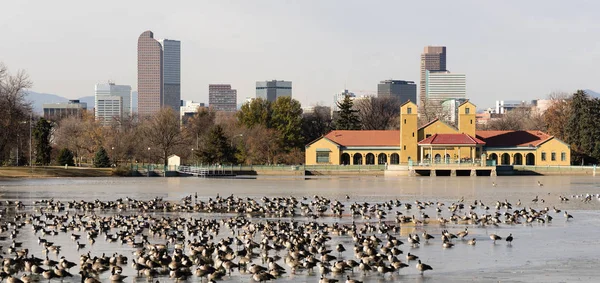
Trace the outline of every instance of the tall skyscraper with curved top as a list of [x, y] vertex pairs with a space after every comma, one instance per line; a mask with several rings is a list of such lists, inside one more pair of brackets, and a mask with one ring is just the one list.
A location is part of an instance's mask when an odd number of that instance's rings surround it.
[[178, 115], [180, 103], [180, 41], [164, 39], [165, 40], [156, 40], [152, 31], [145, 31], [138, 37], [138, 112], [140, 116], [144, 116], [151, 115], [159, 111], [161, 107], [171, 107]]

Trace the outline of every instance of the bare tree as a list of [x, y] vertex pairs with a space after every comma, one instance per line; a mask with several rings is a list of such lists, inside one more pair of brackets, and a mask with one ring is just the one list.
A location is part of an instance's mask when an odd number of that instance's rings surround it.
[[29, 136], [28, 130], [29, 126], [25, 123], [29, 118], [31, 114], [31, 105], [25, 98], [25, 89], [30, 88], [32, 84], [26, 72], [20, 71], [15, 75], [11, 75], [5, 65], [0, 62], [0, 130], [0, 159], [0, 166], [9, 158], [11, 149], [19, 147], [18, 142], [27, 140], [19, 137]]
[[138, 146], [138, 136], [139, 132], [138, 127], [138, 120], [136, 116], [121, 117], [123, 118], [117, 117], [113, 118], [111, 124], [104, 128], [106, 134], [105, 135], [104, 147], [107, 151], [112, 161], [117, 164], [121, 161], [132, 161], [135, 155], [140, 151]]
[[398, 121], [400, 105], [401, 104], [399, 99], [395, 97], [372, 97], [367, 99], [362, 99], [355, 102], [355, 109], [359, 110], [358, 113], [359, 118], [362, 123], [362, 130], [384, 130], [398, 128]]
[[450, 113], [444, 109], [442, 105], [442, 101], [436, 100], [430, 100], [422, 102], [419, 106], [419, 126], [424, 125], [436, 119], [449, 123], [450, 119]]
[[160, 156], [166, 166], [168, 162], [168, 156], [173, 153], [175, 148], [185, 142], [180, 126], [179, 118], [171, 108], [165, 107], [153, 116], [147, 118], [143, 122], [142, 129], [143, 135], [148, 143], [148, 148], [156, 148], [156, 150], [160, 152]]

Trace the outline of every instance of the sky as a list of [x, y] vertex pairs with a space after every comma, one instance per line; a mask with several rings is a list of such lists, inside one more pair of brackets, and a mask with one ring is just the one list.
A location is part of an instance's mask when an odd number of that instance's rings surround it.
[[379, 81], [389, 79], [419, 81], [420, 55], [426, 45], [443, 45], [447, 47], [447, 70], [467, 75], [467, 97], [481, 108], [492, 107], [496, 100], [528, 100], [542, 98], [553, 92], [572, 92], [577, 89], [600, 90], [600, 1], [512, 1], [449, 1], [445, 0], [413, 1], [292, 0], [214, 1], [49, 1], [3, 1], [0, 19], [0, 60], [13, 72], [24, 69], [34, 83], [32, 90], [74, 98], [94, 95], [94, 84], [110, 80], [137, 88], [137, 38], [145, 30], [152, 30], [156, 38], [181, 40], [181, 79], [182, 99], [208, 103], [208, 83], [230, 83], [238, 92], [238, 103], [255, 96], [255, 82], [262, 80], [289, 80], [293, 82], [293, 97], [306, 106], [332, 104], [334, 94], [346, 88], [357, 93], [375, 93]]

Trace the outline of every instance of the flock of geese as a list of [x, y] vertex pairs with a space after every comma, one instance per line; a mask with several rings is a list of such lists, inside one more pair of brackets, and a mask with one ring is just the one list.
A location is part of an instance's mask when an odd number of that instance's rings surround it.
[[[89, 283], [105, 281], [121, 282], [130, 277], [143, 277], [152, 282], [169, 278], [180, 281], [195, 277], [202, 281], [214, 282], [236, 273], [240, 276], [248, 276], [258, 282], [273, 280], [289, 274], [318, 274], [320, 283], [344, 281], [348, 283], [358, 283], [357, 276], [371, 274], [385, 277], [400, 273], [411, 266], [421, 275], [435, 269], [416, 255], [402, 250], [439, 243], [441, 249], [450, 249], [458, 244], [477, 245], [481, 240], [470, 233], [469, 228], [548, 222], [561, 210], [554, 208], [534, 209], [519, 202], [515, 205], [506, 200], [489, 205], [477, 200], [467, 204], [463, 198], [451, 203], [424, 201], [404, 202], [397, 199], [374, 203], [352, 201], [348, 195], [344, 202], [319, 196], [298, 198], [284, 197], [241, 198], [232, 195], [201, 200], [197, 194], [187, 196], [177, 202], [165, 201], [159, 197], [149, 200], [139, 200], [128, 198], [111, 201], [63, 201], [51, 199], [40, 200], [27, 205], [20, 201], [1, 201], [0, 248], [3, 265], [0, 278], [10, 283], [58, 280], [79, 281]], [[93, 254], [94, 246], [98, 240], [114, 245], [114, 253]], [[17, 240], [25, 233], [31, 233], [37, 238], [39, 247], [25, 245]], [[491, 244], [504, 240], [510, 246], [514, 239], [511, 233], [505, 237], [490, 233]], [[78, 259], [68, 259], [62, 254], [67, 249], [72, 253], [76, 251], [81, 254]], [[318, 218], [337, 218], [344, 224], [321, 222]], [[58, 237], [68, 237], [72, 245], [57, 245]], [[438, 235], [425, 232], [428, 227], [442, 230]], [[573, 217], [565, 211], [564, 216], [568, 222]], [[435, 211], [435, 216], [426, 215], [425, 211]], [[569, 202], [566, 197], [561, 196], [561, 202]], [[540, 202], [537, 196], [530, 204]], [[459, 230], [453, 233], [448, 228]]]

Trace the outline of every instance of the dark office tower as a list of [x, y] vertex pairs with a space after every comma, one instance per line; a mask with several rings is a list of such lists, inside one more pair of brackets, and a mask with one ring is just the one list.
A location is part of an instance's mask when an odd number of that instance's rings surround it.
[[399, 99], [401, 103], [408, 101], [416, 102], [416, 85], [413, 81], [393, 80], [387, 80], [383, 81], [378, 84], [378, 88], [377, 97], [394, 97]]
[[176, 40], [163, 39], [159, 41], [162, 45], [163, 51], [163, 107], [171, 107], [179, 116], [181, 95], [181, 81], [180, 77], [181, 73], [181, 54], [180, 50], [181, 42]]
[[[421, 56], [420, 73], [419, 96], [419, 106], [422, 106], [426, 99], [426, 71], [446, 71], [446, 46], [426, 46]], [[418, 107], [421, 109], [424, 107]]]

